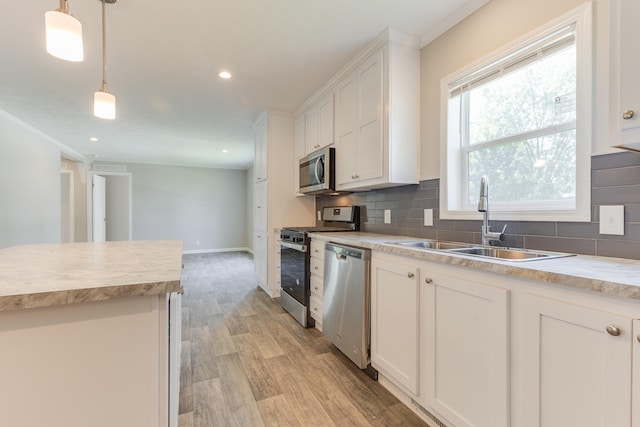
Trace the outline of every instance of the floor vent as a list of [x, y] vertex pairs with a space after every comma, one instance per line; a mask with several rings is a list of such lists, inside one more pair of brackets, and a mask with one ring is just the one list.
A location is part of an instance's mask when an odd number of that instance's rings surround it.
[[428, 410], [420, 405], [419, 403], [412, 399], [411, 401], [414, 406], [421, 412], [427, 416], [434, 424], [434, 426], [441, 427], [446, 427], [448, 426], [441, 421], [432, 413]]
[[127, 168], [126, 165], [103, 164], [102, 164], [96, 163], [97, 164], [93, 164], [93, 171], [108, 172], [127, 172]]

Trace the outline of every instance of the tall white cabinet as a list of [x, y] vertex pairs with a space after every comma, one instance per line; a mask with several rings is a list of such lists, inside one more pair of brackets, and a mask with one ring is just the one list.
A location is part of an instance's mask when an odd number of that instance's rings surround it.
[[285, 166], [293, 163], [294, 155], [294, 120], [291, 114], [275, 111], [264, 111], [254, 124], [255, 147], [254, 186], [254, 268], [260, 287], [272, 297], [280, 296], [277, 244], [279, 235], [276, 229], [288, 226], [306, 226], [314, 224], [314, 199], [310, 197], [296, 197], [291, 190], [291, 185], [294, 180], [294, 169]]

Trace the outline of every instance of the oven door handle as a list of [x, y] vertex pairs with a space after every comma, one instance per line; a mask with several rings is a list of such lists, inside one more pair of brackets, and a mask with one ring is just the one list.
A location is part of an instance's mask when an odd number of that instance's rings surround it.
[[281, 246], [295, 250], [301, 252], [307, 252], [307, 245], [302, 245], [285, 242], [281, 241], [280, 244]]

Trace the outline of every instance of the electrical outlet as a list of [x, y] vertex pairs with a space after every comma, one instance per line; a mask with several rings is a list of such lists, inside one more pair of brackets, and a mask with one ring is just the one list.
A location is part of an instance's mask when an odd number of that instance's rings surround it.
[[384, 212], [384, 223], [387, 224], [391, 224], [391, 210], [389, 209], [385, 209]]
[[600, 206], [600, 215], [599, 232], [600, 234], [615, 235], [624, 235], [624, 205], [615, 205], [611, 206]]
[[424, 226], [433, 226], [433, 209], [424, 209]]

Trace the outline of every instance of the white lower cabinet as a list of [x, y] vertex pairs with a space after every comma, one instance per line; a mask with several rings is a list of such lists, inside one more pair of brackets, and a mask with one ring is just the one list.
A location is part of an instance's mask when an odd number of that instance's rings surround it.
[[419, 358], [418, 350], [419, 342], [419, 268], [415, 265], [394, 257], [384, 256], [373, 253], [371, 266], [371, 365], [398, 387], [413, 396], [418, 396]]
[[310, 248], [310, 303], [309, 308], [311, 317], [315, 320], [315, 327], [321, 331], [322, 331], [323, 302], [323, 293], [324, 261], [324, 241], [316, 239], [311, 239]]
[[426, 305], [421, 309], [424, 343], [422, 359], [425, 367], [423, 377], [425, 384], [425, 395], [420, 401], [457, 427], [470, 426], [505, 427], [509, 425], [509, 354], [509, 290], [493, 286], [492, 283], [502, 284], [505, 278], [481, 275], [477, 280], [460, 277], [461, 270], [452, 268], [448, 275], [441, 266], [422, 265], [422, 282], [426, 291]]
[[[524, 426], [581, 426], [631, 426], [632, 372], [633, 320], [629, 317], [542, 296], [528, 294], [524, 296], [524, 373]], [[639, 351], [634, 351], [633, 356], [637, 360]], [[640, 364], [634, 363], [635, 368], [640, 370]], [[634, 425], [640, 425], [636, 418]]]

